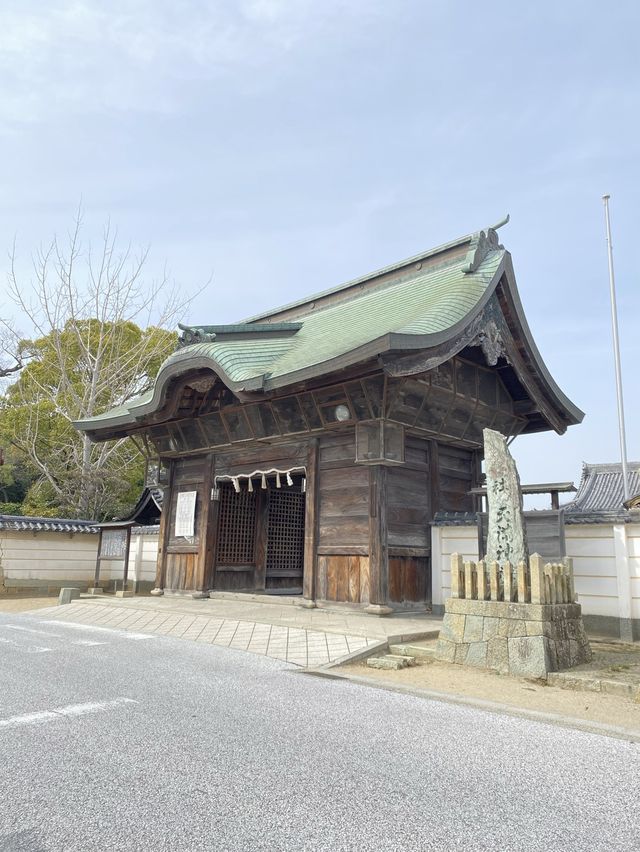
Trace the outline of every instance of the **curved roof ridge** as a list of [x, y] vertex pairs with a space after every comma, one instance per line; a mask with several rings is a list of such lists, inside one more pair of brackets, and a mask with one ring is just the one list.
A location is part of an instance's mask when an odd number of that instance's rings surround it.
[[[486, 237], [508, 222], [510, 217], [509, 214], [496, 224], [476, 230], [458, 238], [386, 266], [380, 268], [363, 276], [348, 280], [337, 286], [311, 294], [301, 299], [252, 316], [239, 321], [244, 324], [250, 324], [292, 310], [304, 307], [305, 305], [348, 290], [353, 287], [360, 285], [413, 264], [435, 257], [439, 254], [443, 254], [463, 245], [481, 242], [483, 236]], [[473, 254], [471, 249], [467, 255]]]

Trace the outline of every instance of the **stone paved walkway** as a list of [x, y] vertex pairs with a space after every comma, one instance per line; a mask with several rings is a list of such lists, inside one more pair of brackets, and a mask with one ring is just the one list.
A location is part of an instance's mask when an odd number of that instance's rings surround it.
[[303, 667], [323, 665], [375, 644], [378, 639], [346, 634], [332, 633], [274, 624], [168, 611], [88, 602], [82, 601], [40, 610], [32, 615], [40, 622], [52, 621], [73, 623], [102, 628], [132, 631], [138, 634], [161, 635], [217, 645], [279, 659]]
[[407, 613], [381, 618], [349, 610], [307, 609], [294, 600], [248, 596], [227, 596], [223, 598], [198, 600], [179, 596], [116, 598], [111, 596], [95, 597], [84, 596], [70, 604], [34, 611], [32, 617], [36, 620], [75, 623], [102, 628], [125, 630], [147, 635], [163, 635], [212, 644], [272, 657], [303, 667], [314, 667], [329, 663], [383, 641], [425, 637], [439, 630], [442, 620], [425, 613]]

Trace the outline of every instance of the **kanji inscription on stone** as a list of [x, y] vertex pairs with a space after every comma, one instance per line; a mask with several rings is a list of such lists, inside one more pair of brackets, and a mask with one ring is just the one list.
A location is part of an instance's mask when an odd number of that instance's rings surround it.
[[488, 507], [488, 532], [485, 558], [488, 562], [495, 561], [502, 565], [506, 560], [515, 565], [528, 558], [528, 552], [519, 477], [515, 463], [507, 447], [505, 436], [495, 430], [483, 429]]

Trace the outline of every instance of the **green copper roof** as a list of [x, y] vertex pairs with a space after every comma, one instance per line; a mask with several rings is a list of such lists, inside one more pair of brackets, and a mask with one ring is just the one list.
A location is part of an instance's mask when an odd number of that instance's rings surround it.
[[350, 300], [312, 311], [303, 316], [303, 327], [291, 341], [286, 351], [271, 364], [268, 380], [272, 382], [282, 377], [310, 367], [332, 361], [391, 333], [406, 335], [430, 335], [445, 331], [460, 322], [476, 305], [493, 279], [504, 253], [498, 250], [491, 253], [476, 272], [470, 275], [462, 274], [460, 262], [455, 262], [419, 273], [395, 284], [365, 293]]
[[[201, 326], [195, 330], [201, 339], [177, 350], [161, 366], [153, 392], [97, 417], [74, 424], [80, 429], [91, 431], [137, 422], [161, 406], [165, 388], [171, 378], [198, 369], [211, 369], [232, 391], [271, 390], [359, 363], [391, 350], [422, 349], [437, 345], [457, 334], [486, 304], [504, 271], [507, 252], [499, 244], [494, 230], [487, 229], [364, 277], [269, 313], [251, 318], [236, 326]], [[212, 339], [202, 339], [202, 334], [212, 334]], [[294, 332], [279, 335], [276, 330]], [[245, 337], [250, 328], [254, 333]]]

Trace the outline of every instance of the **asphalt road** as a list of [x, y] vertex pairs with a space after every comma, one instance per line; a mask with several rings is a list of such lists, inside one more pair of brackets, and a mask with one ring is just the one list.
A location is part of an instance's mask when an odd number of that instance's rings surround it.
[[640, 821], [637, 800], [640, 771], [640, 745], [357, 685], [308, 677], [282, 662], [210, 645], [44, 621], [36, 616], [0, 616], [0, 852], [42, 852], [56, 850], [393, 850], [631, 850], [640, 849]]

